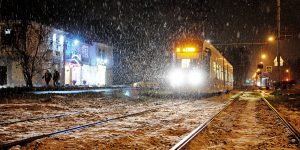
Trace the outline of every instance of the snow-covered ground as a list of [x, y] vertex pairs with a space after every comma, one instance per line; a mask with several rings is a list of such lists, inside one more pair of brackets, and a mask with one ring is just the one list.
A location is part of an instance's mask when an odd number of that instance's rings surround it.
[[[278, 111], [281, 115], [282, 114], [289, 123], [294, 126], [295, 129], [299, 132], [300, 132], [300, 96], [298, 95], [292, 95], [276, 96], [269, 94], [265, 94], [266, 97]], [[300, 89], [298, 89], [299, 90], [300, 92]]]
[[236, 93], [231, 94], [202, 99], [162, 99], [152, 98], [126, 99], [106, 97], [85, 98], [81, 97], [71, 99], [63, 96], [55, 96], [50, 99], [36, 102], [32, 100], [10, 101], [15, 104], [1, 104], [0, 108], [4, 115], [0, 117], [3, 122], [19, 120], [32, 117], [37, 117], [58, 114], [65, 112], [74, 112], [79, 111], [84, 113], [56, 118], [17, 123], [8, 125], [0, 126], [0, 140], [2, 144], [16, 140], [59, 130], [96, 121], [136, 112], [140, 112], [149, 109], [153, 109], [151, 112], [118, 120], [70, 133], [51, 137], [34, 141], [29, 146], [30, 149], [90, 149], [96, 148], [105, 149], [169, 149], [177, 142], [197, 126], [205, 121], [219, 111], [230, 100], [229, 97]]
[[297, 143], [289, 138], [292, 136], [292, 132], [286, 128], [283, 124], [260, 97], [258, 93], [247, 92], [231, 105], [223, 112], [215, 118], [207, 128], [198, 135], [196, 137], [193, 141], [188, 144], [185, 148], [194, 150], [203, 149], [286, 149], [297, 150]]
[[[47, 149], [169, 149], [173, 146], [199, 125], [211, 117], [224, 107], [229, 101], [232, 96], [239, 92], [233, 92], [227, 95], [215, 96], [210, 98], [194, 99], [175, 98], [171, 99], [165, 98], [159, 98], [141, 97], [132, 99], [130, 98], [89, 96], [85, 97], [84, 95], [72, 97], [58, 95], [44, 98], [34, 99], [10, 100], [10, 104], [0, 104], [0, 123], [14, 121], [23, 120], [27, 118], [34, 118], [65, 113], [70, 113], [79, 112], [76, 114], [62, 117], [18, 123], [0, 126], [0, 144], [14, 141], [20, 139], [64, 129], [97, 121], [151, 109], [151, 111], [143, 114], [112, 121], [107, 123], [69, 133], [41, 139], [31, 142], [28, 146], [29, 149], [38, 149], [42, 150]], [[254, 110], [255, 102], [260, 94], [254, 94], [244, 97], [245, 102], [249, 100], [249, 106], [253, 106], [253, 108], [241, 108], [237, 107], [242, 114], [254, 115], [253, 113], [259, 110]], [[280, 103], [278, 107], [283, 112], [287, 111], [283, 115], [293, 116], [292, 122], [299, 125], [299, 110], [292, 109]], [[240, 143], [253, 144], [255, 138], [234, 138], [243, 134], [235, 134], [231, 137]], [[11, 149], [20, 149], [18, 145]], [[247, 127], [248, 122], [245, 122], [244, 127]], [[252, 116], [252, 123], [254, 120], [255, 116]], [[257, 119], [264, 120], [264, 118], [256, 118]], [[229, 120], [228, 123], [235, 124]], [[228, 145], [228, 149], [233, 148]]]

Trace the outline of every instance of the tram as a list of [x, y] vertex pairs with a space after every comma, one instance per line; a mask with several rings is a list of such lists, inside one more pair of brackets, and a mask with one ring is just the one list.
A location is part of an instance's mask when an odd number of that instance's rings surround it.
[[196, 90], [202, 92], [208, 93], [212, 93], [232, 90], [233, 86], [233, 67], [221, 53], [210, 43], [206, 41], [200, 39], [190, 38], [184, 38], [175, 41], [172, 45], [172, 49], [171, 51], [172, 55], [171, 68], [168, 73], [167, 78], [168, 84], [171, 88], [175, 89], [179, 89]]

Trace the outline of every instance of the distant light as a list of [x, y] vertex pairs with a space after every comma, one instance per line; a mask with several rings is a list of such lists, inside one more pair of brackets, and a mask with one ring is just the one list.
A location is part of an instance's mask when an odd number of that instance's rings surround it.
[[59, 41], [62, 46], [64, 43], [64, 37], [65, 36], [61, 35]]
[[56, 42], [57, 36], [56, 38], [56, 34], [53, 34], [52, 38], [53, 42]]
[[104, 63], [107, 64], [108, 62], [108, 60], [106, 59], [104, 59]]
[[178, 46], [176, 49], [176, 52], [180, 52], [180, 48]]
[[205, 41], [208, 43], [212, 43], [211, 42], [209, 39]]
[[130, 97], [130, 92], [129, 91], [125, 91], [124, 94], [125, 96]]
[[258, 80], [257, 82], [257, 86], [261, 86], [261, 84]]
[[6, 34], [11, 34], [11, 29], [5, 29], [5, 34], [8, 35]]
[[260, 64], [263, 64], [263, 62], [260, 62]]
[[74, 41], [74, 45], [77, 45], [81, 42], [79, 40], [75, 39]]
[[287, 74], [289, 71], [287, 68], [286, 70]]
[[248, 84], [250, 83], [250, 80], [247, 79], [245, 82]]
[[265, 53], [264, 55], [263, 53], [261, 56], [262, 59], [265, 59], [266, 57]]
[[287, 79], [286, 77], [286, 81], [289, 81], [288, 77]]
[[268, 38], [268, 41], [272, 42], [273, 40], [274, 42], [274, 36], [273, 38], [272, 36]]

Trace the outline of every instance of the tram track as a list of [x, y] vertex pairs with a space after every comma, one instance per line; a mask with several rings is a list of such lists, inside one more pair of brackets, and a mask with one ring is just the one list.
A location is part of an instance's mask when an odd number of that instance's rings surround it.
[[266, 102], [266, 103], [269, 107], [269, 108], [273, 110], [273, 111], [276, 115], [283, 123], [291, 132], [292, 130], [292, 132], [294, 136], [293, 139], [294, 137], [297, 141], [299, 146], [300, 144], [300, 135], [299, 131], [296, 130], [295, 127], [288, 122], [275, 108], [275, 107], [271, 105], [271, 104], [267, 99], [262, 96], [262, 100]]
[[[200, 125], [170, 149], [174, 150], [189, 149], [192, 147], [190, 146], [192, 142], [196, 143], [198, 142], [193, 142], [197, 140], [202, 140], [201, 139], [199, 135], [205, 132], [205, 134], [206, 134], [210, 132], [214, 132], [214, 131], [204, 131], [210, 126], [218, 126], [213, 124], [214, 120], [218, 120], [217, 119], [220, 115], [221, 114], [238, 100], [242, 94], [241, 94], [233, 100], [223, 109], [219, 111], [219, 112], [204, 123]], [[262, 96], [261, 95], [261, 100], [265, 103], [272, 112], [272, 113], [276, 115], [276, 116], [287, 129], [291, 132], [293, 136], [288, 136], [289, 143], [290, 142], [296, 144], [300, 145], [300, 140], [299, 132], [287, 121], [284, 118], [266, 99]], [[234, 130], [232, 129], [225, 129], [229, 131]], [[216, 127], [220, 129], [224, 127]], [[219, 132], [220, 131], [215, 131], [215, 132]], [[197, 138], [197, 136], [199, 136], [198, 139]]]
[[31, 118], [21, 119], [16, 121], [2, 122], [1, 121], [0, 126], [4, 126], [17, 123], [26, 122], [36, 121], [41, 120], [50, 119], [64, 117], [74, 115], [78, 115], [86, 112], [88, 111], [76, 111], [72, 112], [62, 113], [59, 114], [47, 116], [35, 117]]
[[239, 97], [244, 93], [240, 93], [240, 94], [227, 103], [226, 106], [213, 116], [207, 120], [207, 121], [200, 125], [191, 132], [183, 139], [170, 149], [173, 150], [179, 150], [183, 148], [185, 146], [192, 140], [196, 137], [195, 136], [204, 130], [216, 117], [226, 109], [235, 101], [239, 99]]
[[[163, 104], [161, 105], [157, 105], [153, 108], [133, 113], [122, 114], [116, 117], [112, 117], [107, 119], [102, 119], [92, 122], [77, 126], [72, 126], [74, 127], [67, 128], [60, 130], [55, 131], [50, 133], [42, 134], [35, 136], [30, 137], [6, 143], [1, 144], [0, 147], [1, 150], [3, 149], [7, 149], [13, 146], [18, 145], [25, 145], [35, 140], [47, 137], [50, 137], [58, 135], [65, 134], [83, 129], [96, 126], [96, 125], [100, 125], [106, 123], [122, 119], [130, 117], [142, 115], [149, 112], [153, 112], [158, 109], [170, 107], [170, 105], [167, 105]], [[186, 101], [174, 104], [173, 105], [173, 106], [182, 105], [190, 102], [192, 101]]]
[[[72, 111], [72, 112], [61, 113], [52, 115], [44, 116], [39, 116], [30, 118], [20, 119], [14, 121], [0, 122], [0, 126], [5, 126], [14, 124], [19, 123], [26, 122], [30, 122], [44, 120], [57, 118], [66, 117], [74, 115], [78, 115], [90, 112], [97, 113], [98, 111]], [[210, 95], [205, 96], [204, 94], [203, 98], [206, 98], [218, 95], [219, 94], [212, 94]], [[101, 112], [103, 111], [99, 111], [100, 112]]]
[[1, 144], [0, 147], [1, 150], [3, 149], [4, 150], [16, 145], [26, 145], [26, 144], [31, 142], [35, 140], [47, 137], [56, 136], [54, 135], [64, 134], [91, 127], [105, 123], [107, 123], [116, 120], [123, 119], [129, 117], [140, 115], [141, 115], [148, 112], [155, 110], [153, 109], [148, 109], [150, 110], [140, 111], [142, 112], [133, 113], [117, 117], [113, 118], [111, 118], [103, 120], [99, 120], [95, 122], [89, 123], [82, 125], [73, 127], [60, 130], [46, 134], [44, 134], [23, 139], [14, 141], [13, 142]]

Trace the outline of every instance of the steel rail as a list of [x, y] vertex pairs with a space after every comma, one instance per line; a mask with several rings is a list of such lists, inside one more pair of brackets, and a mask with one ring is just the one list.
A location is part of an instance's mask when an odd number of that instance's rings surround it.
[[25, 122], [29, 121], [27, 122], [34, 121], [48, 119], [63, 117], [67, 116], [76, 115], [83, 113], [85, 112], [81, 111], [79, 112], [75, 112], [63, 113], [50, 116], [37, 117], [33, 118], [21, 119], [21, 120], [6, 122], [2, 122], [1, 121], [0, 126], [3, 126], [11, 124], [23, 122]]
[[[129, 115], [124, 115], [117, 117], [112, 118], [103, 120], [101, 120], [94, 122], [82, 125], [69, 128], [52, 132], [51, 133], [34, 136], [27, 138], [22, 139], [7, 143], [1, 144], [0, 145], [0, 150], [5, 150], [13, 146], [20, 145], [25, 145], [35, 140], [47, 137], [50, 137], [55, 135], [64, 134], [71, 132], [72, 132], [86, 128], [92, 127], [97, 125], [120, 119], [123, 119], [129, 117], [140, 115], [144, 114], [148, 112], [152, 112], [152, 111], [160, 108], [169, 107], [167, 106], [159, 106], [157, 107], [139, 112], [135, 113], [127, 114]], [[184, 104], [190, 102], [188, 101], [180, 103], [177, 104], [174, 104], [174, 106]]]
[[35, 140], [39, 139], [56, 135], [63, 134], [67, 133], [72, 132], [86, 128], [92, 127], [97, 125], [105, 123], [116, 120], [139, 115], [144, 114], [151, 111], [155, 110], [157, 108], [153, 109], [152, 109], [139, 112], [121, 116], [108, 119], [102, 120], [101, 120], [94, 122], [82, 125], [69, 128], [61, 130], [60, 130], [46, 134], [45, 134], [34, 136], [27, 138], [15, 141], [9, 143], [5, 143], [0, 145], [0, 150], [8, 149], [9, 148], [16, 145], [24, 145]]
[[[140, 115], [144, 114], [148, 112], [153, 112], [151, 111], [161, 108], [168, 107], [170, 106], [162, 106], [164, 105], [154, 108], [150, 109], [135, 113], [127, 114], [129, 115], [124, 115], [117, 117], [112, 118], [103, 120], [101, 120], [94, 122], [82, 125], [64, 129], [45, 134], [43, 134], [22, 139], [7, 143], [1, 144], [0, 145], [0, 150], [5, 150], [13, 146], [20, 145], [25, 145], [35, 140], [47, 137], [56, 136], [54, 135], [64, 134], [72, 132], [86, 128], [92, 127], [97, 125], [120, 119], [123, 119], [129, 117]], [[174, 106], [181, 105], [189, 102], [191, 101], [185, 101], [185, 102], [174, 104]], [[234, 100], [238, 98], [241, 94], [240, 94], [234, 98]], [[228, 103], [227, 105], [229, 105]]]
[[266, 98], [263, 97], [265, 96], [261, 96], [261, 99], [264, 100], [269, 107], [269, 108], [273, 110], [278, 118], [283, 122], [286, 127], [290, 129], [290, 130], [294, 135], [298, 143], [299, 146], [300, 144], [300, 136], [299, 132], [295, 129], [293, 125], [292, 125], [287, 121], [286, 121], [282, 115], [272, 106]]
[[233, 100], [229, 101], [224, 108], [205, 122], [200, 125], [195, 129], [191, 132], [185, 137], [174, 146], [170, 149], [173, 150], [179, 150], [183, 148], [192, 140], [198, 135], [198, 133], [202, 132], [218, 115], [226, 109], [235, 101], [239, 99], [239, 97], [244, 93], [240, 93], [239, 95], [233, 98]]

